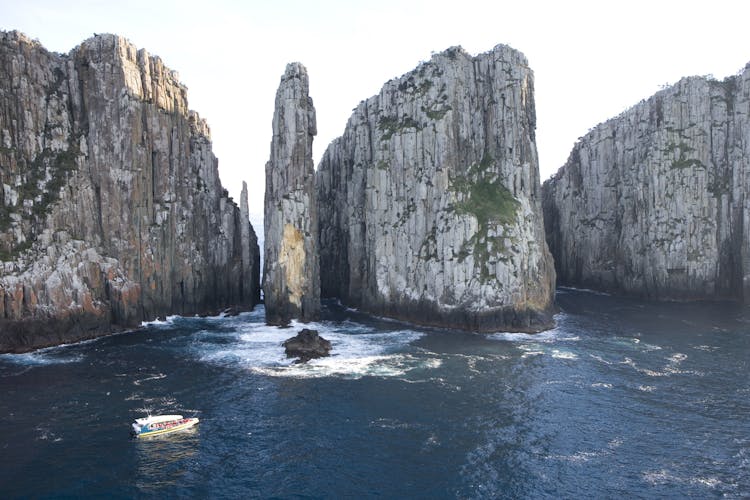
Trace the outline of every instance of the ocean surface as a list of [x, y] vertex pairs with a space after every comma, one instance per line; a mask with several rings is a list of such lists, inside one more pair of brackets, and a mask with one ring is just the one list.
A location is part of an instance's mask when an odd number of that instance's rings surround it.
[[[263, 308], [231, 318], [169, 318], [133, 332], [29, 354], [0, 356], [0, 498], [50, 497], [371, 498], [750, 498], [750, 309], [741, 305], [700, 303], [656, 304], [561, 288], [556, 329], [536, 335], [506, 333], [487, 335], [423, 328], [375, 318], [328, 303], [322, 320], [312, 326], [333, 343], [333, 357], [295, 366], [285, 359], [281, 342], [301, 329], [299, 324], [284, 330], [264, 325]], [[130, 422], [149, 413], [177, 413], [202, 419], [192, 431], [144, 439], [130, 437]]]

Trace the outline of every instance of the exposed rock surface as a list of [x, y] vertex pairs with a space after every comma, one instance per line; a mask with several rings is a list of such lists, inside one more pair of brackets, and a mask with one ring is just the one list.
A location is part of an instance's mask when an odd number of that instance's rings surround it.
[[260, 300], [260, 253], [259, 249], [258, 238], [250, 221], [249, 216], [249, 208], [247, 183], [243, 180], [240, 202], [240, 219], [241, 223], [240, 227], [242, 244], [241, 247], [242, 270], [243, 274], [240, 281], [241, 291], [241, 296], [244, 298], [248, 296], [252, 297], [252, 304], [257, 304]]
[[482, 331], [513, 330], [535, 331], [551, 326], [555, 277], [552, 261], [544, 237], [535, 132], [533, 75], [523, 54], [503, 45], [474, 58], [459, 48], [448, 49], [404, 76], [387, 82], [378, 95], [358, 104], [343, 134], [328, 147], [319, 166], [317, 177], [320, 230], [322, 296], [339, 297], [344, 303], [377, 314], [406, 319], [414, 322]]
[[312, 359], [329, 356], [332, 346], [330, 341], [319, 336], [317, 330], [303, 329], [295, 336], [282, 343], [285, 348], [285, 353], [287, 357], [297, 357], [296, 363], [304, 363]]
[[747, 300], [750, 296], [750, 207], [747, 195], [750, 185], [750, 66], [738, 75], [721, 81], [700, 77], [686, 78], [592, 130], [576, 144], [567, 162], [554, 177], [544, 184], [544, 204], [548, 241], [555, 259], [560, 283], [664, 299], [734, 298]]
[[276, 95], [270, 160], [266, 165], [266, 185], [264, 211], [264, 279], [263, 284], [266, 319], [269, 324], [287, 324], [292, 317], [306, 322], [317, 319], [320, 312], [320, 287], [318, 241], [318, 224], [315, 188], [315, 174], [312, 156], [312, 141], [317, 132], [315, 109], [309, 94], [309, 82], [306, 68], [301, 63], [292, 63], [287, 66]]
[[51, 53], [19, 32], [0, 33], [0, 277], [0, 351], [23, 350], [82, 339], [133, 326], [158, 316], [213, 311], [232, 305], [252, 306], [260, 297], [251, 280], [243, 284], [242, 276], [257, 275], [257, 246], [248, 220], [222, 189], [206, 123], [187, 107], [186, 89], [162, 61], [115, 35], [100, 35], [87, 40], [66, 55]]

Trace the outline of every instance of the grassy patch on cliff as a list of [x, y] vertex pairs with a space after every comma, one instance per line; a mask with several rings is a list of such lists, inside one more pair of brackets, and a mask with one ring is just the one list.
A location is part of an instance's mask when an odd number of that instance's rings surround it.
[[408, 128], [413, 128], [417, 130], [421, 130], [422, 126], [412, 118], [408, 116], [405, 116], [400, 119], [395, 117], [381, 116], [378, 122], [378, 128], [383, 134], [380, 140], [389, 140], [395, 133], [400, 132]]
[[515, 220], [517, 211], [520, 205], [518, 201], [506, 187], [498, 181], [492, 182], [481, 180], [469, 185], [467, 192], [468, 196], [456, 205], [458, 213], [469, 213], [476, 218], [480, 227], [485, 227], [490, 223], [512, 224]]
[[[474, 215], [481, 227], [486, 226], [490, 223], [500, 223], [506, 225], [514, 223], [520, 203], [499, 179], [488, 180], [488, 170], [494, 163], [494, 159], [488, 154], [484, 154], [479, 164], [472, 165], [469, 169], [467, 176], [456, 176], [450, 181], [453, 191], [464, 195], [463, 200], [456, 204], [456, 210], [460, 213], [468, 213]], [[479, 177], [476, 181], [471, 179]]]
[[681, 169], [694, 167], [699, 168], [704, 168], [705, 166], [700, 160], [692, 158], [688, 158], [688, 154], [692, 153], [696, 150], [684, 142], [677, 144], [673, 142], [670, 142], [663, 151], [664, 154], [673, 155], [677, 150], [678, 154], [678, 158], [672, 161], [671, 168], [676, 169]]
[[[46, 148], [30, 162], [22, 158], [18, 159], [21, 167], [21, 171], [25, 172], [21, 184], [15, 187], [18, 194], [18, 199], [15, 205], [0, 204], [0, 231], [5, 231], [10, 228], [12, 221], [12, 215], [16, 213], [21, 215], [22, 220], [31, 221], [34, 225], [45, 216], [59, 198], [60, 189], [66, 184], [69, 173], [77, 169], [76, 159], [80, 154], [78, 147], [72, 146], [66, 151], [54, 151]], [[0, 260], [10, 260], [29, 248], [35, 239], [34, 235], [28, 235], [26, 242], [0, 248]], [[30, 204], [24, 203], [30, 200]]]
[[432, 109], [422, 106], [422, 111], [432, 120], [439, 120], [443, 118], [452, 107], [448, 105], [443, 105], [441, 108]]
[[[495, 277], [488, 269], [488, 264], [492, 261], [507, 261], [509, 257], [506, 245], [507, 237], [490, 236], [490, 229], [498, 225], [508, 226], [515, 225], [520, 203], [503, 183], [497, 178], [490, 180], [487, 170], [495, 162], [489, 155], [485, 155], [480, 163], [469, 168], [469, 176], [459, 176], [451, 180], [452, 191], [463, 195], [461, 200], [455, 204], [454, 208], [457, 214], [469, 214], [476, 218], [478, 225], [478, 230], [462, 247], [458, 255], [460, 262], [470, 255], [474, 256], [475, 268], [481, 281], [486, 283]], [[470, 179], [475, 176], [480, 177], [475, 182]]]

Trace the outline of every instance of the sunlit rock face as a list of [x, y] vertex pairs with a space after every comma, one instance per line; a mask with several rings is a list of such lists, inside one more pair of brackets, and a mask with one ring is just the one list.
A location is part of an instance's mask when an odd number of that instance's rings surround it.
[[269, 324], [287, 324], [292, 318], [307, 322], [317, 319], [320, 313], [320, 284], [318, 242], [318, 225], [315, 189], [315, 174], [312, 156], [312, 141], [317, 132], [315, 109], [309, 94], [309, 81], [306, 68], [301, 63], [292, 63], [287, 66], [276, 95], [270, 160], [266, 165], [266, 186], [264, 210], [264, 275], [263, 284], [266, 319]]
[[702, 77], [686, 78], [610, 120], [595, 127], [575, 145], [566, 164], [543, 187], [547, 236], [561, 283], [654, 298], [672, 299], [730, 298], [747, 300], [750, 283], [750, 240], [748, 236], [750, 213], [746, 194], [750, 185], [750, 69], [746, 68], [740, 74], [720, 81]]
[[178, 75], [164, 66], [162, 61], [115, 35], [99, 35], [87, 40], [66, 55], [51, 53], [19, 32], [0, 33], [0, 297], [0, 350], [22, 350], [95, 336], [137, 325], [161, 315], [211, 312], [230, 305], [251, 306], [259, 300], [258, 278], [247, 280], [258, 273], [258, 250], [250, 223], [221, 186], [207, 124], [187, 106], [186, 88], [178, 81]]
[[535, 331], [550, 327], [555, 279], [553, 265], [544, 237], [535, 131], [535, 111], [532, 73], [523, 54], [502, 44], [474, 58], [458, 47], [436, 55], [412, 71], [385, 84], [379, 94], [358, 104], [342, 135], [328, 147], [319, 166], [316, 179], [319, 212], [322, 296], [339, 297], [346, 304], [380, 315], [400, 318], [418, 323], [482, 331], [514, 330]]

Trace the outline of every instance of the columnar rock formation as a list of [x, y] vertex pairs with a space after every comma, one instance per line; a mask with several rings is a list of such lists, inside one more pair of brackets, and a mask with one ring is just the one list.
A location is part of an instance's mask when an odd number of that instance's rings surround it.
[[266, 165], [266, 186], [264, 212], [264, 277], [263, 284], [266, 319], [269, 324], [287, 324], [291, 318], [310, 321], [318, 318], [320, 311], [320, 288], [318, 244], [317, 239], [318, 225], [315, 190], [315, 175], [312, 157], [312, 141], [317, 132], [315, 110], [309, 94], [308, 72], [302, 64], [292, 63], [287, 66], [276, 95], [270, 160]]
[[339, 297], [344, 303], [378, 314], [406, 319], [414, 322], [483, 331], [508, 329], [534, 331], [550, 326], [555, 279], [552, 261], [544, 237], [535, 132], [533, 75], [523, 54], [505, 46], [499, 46], [474, 58], [459, 48], [448, 49], [404, 76], [387, 82], [379, 94], [359, 104], [349, 121], [343, 136], [335, 140], [325, 152], [317, 173], [320, 231], [322, 295]]
[[248, 220], [222, 189], [206, 123], [187, 107], [186, 89], [160, 59], [114, 35], [94, 36], [66, 55], [53, 54], [20, 33], [0, 33], [0, 277], [0, 351], [27, 349], [94, 336], [132, 326], [161, 315], [205, 312], [231, 305], [253, 305], [258, 299], [258, 289], [242, 284], [240, 277], [259, 270], [246, 267], [258, 254]]
[[240, 226], [241, 236], [241, 241], [250, 243], [241, 245], [242, 276], [240, 282], [242, 297], [251, 296], [254, 304], [260, 302], [260, 253], [258, 245], [258, 239], [253, 227], [249, 220], [249, 208], [247, 183], [243, 180], [240, 202], [240, 220], [243, 222]]
[[750, 72], [749, 65], [741, 74], [721, 81], [700, 77], [686, 78], [592, 130], [576, 144], [567, 162], [554, 177], [544, 184], [544, 206], [548, 240], [556, 262], [560, 283], [659, 298], [750, 298], [750, 201], [747, 196], [750, 186]]

